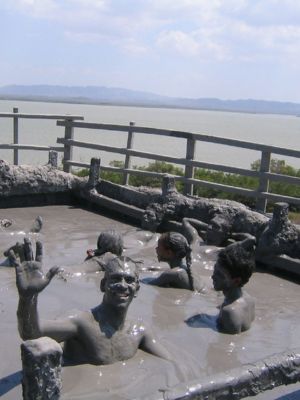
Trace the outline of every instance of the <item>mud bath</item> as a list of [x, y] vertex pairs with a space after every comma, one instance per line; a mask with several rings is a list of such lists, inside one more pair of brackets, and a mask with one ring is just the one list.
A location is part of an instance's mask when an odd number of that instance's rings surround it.
[[[265, 273], [256, 271], [244, 289], [256, 299], [256, 318], [250, 330], [238, 335], [227, 335], [216, 332], [215, 323], [218, 312], [217, 306], [224, 298], [212, 290], [211, 275], [218, 248], [203, 245], [198, 248], [200, 253], [194, 261], [202, 270], [208, 293], [198, 294], [187, 290], [155, 287], [142, 284], [138, 296], [129, 307], [128, 318], [141, 318], [147, 327], [151, 328], [157, 340], [163, 344], [175, 360], [173, 364], [138, 350], [133, 359], [107, 366], [97, 366], [87, 365], [64, 367], [62, 399], [158, 399], [163, 397], [163, 392], [183, 381], [201, 380], [206, 377], [251, 363], [281, 352], [300, 347], [300, 336], [299, 284]], [[1, 253], [18, 240], [23, 240], [25, 233], [34, 240], [39, 239], [44, 243], [44, 270], [56, 265], [64, 266], [68, 280], [55, 278], [39, 298], [40, 317], [49, 319], [67, 316], [76, 310], [88, 309], [98, 304], [102, 298], [99, 288], [102, 273], [72, 274], [72, 265], [78, 270], [88, 248], [94, 248], [99, 232], [105, 229], [117, 229], [124, 235], [126, 254], [137, 260], [144, 260], [140, 278], [154, 276], [160, 272], [148, 271], [154, 267], [168, 268], [166, 263], [157, 263], [155, 251], [157, 235], [79, 208], [62, 206], [1, 209], [1, 218], [9, 218], [14, 222], [11, 226], [0, 231], [1, 240], [0, 249]], [[6, 266], [6, 260], [2, 255], [1, 262], [0, 306], [1, 318], [0, 335], [2, 343], [0, 351], [1, 361], [0, 369], [1, 373], [0, 396], [8, 400], [22, 399], [21, 384], [20, 338], [17, 329], [16, 313], [18, 296], [16, 290], [14, 269]], [[37, 215], [42, 216], [44, 224], [41, 233], [28, 233]], [[264, 398], [275, 399], [275, 391], [263, 393]], [[294, 390], [300, 390], [298, 384]]]

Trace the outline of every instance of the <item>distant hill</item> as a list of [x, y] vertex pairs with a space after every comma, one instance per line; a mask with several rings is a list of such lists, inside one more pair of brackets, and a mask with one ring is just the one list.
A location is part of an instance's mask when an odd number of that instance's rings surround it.
[[6, 99], [40, 101], [44, 101], [95, 104], [104, 104], [127, 105], [157, 107], [171, 107], [210, 110], [230, 111], [256, 113], [269, 113], [293, 115], [300, 115], [300, 103], [247, 99], [237, 100], [223, 100], [215, 98], [201, 98], [197, 99], [187, 98], [177, 98], [159, 95], [147, 92], [130, 90], [121, 88], [113, 88], [93, 86], [66, 86], [44, 85], [9, 85], [0, 87], [0, 99]]

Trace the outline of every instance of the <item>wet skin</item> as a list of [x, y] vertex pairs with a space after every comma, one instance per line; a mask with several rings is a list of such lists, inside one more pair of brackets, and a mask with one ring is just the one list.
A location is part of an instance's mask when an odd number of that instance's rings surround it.
[[30, 241], [26, 239], [24, 243], [24, 251], [26, 261], [19, 263], [11, 249], [10, 256], [14, 263], [16, 270], [16, 281], [19, 294], [19, 301], [17, 314], [20, 335], [24, 340], [47, 336], [52, 338], [59, 342], [65, 342], [64, 353], [67, 359], [78, 363], [85, 362], [93, 364], [109, 364], [130, 358], [134, 355], [138, 347], [152, 354], [168, 359], [168, 354], [164, 348], [157, 343], [147, 331], [141, 322], [137, 323], [126, 321], [127, 310], [132, 300], [136, 295], [139, 288], [138, 275], [134, 264], [116, 258], [108, 264], [104, 277], [101, 282], [101, 290], [104, 294], [102, 303], [89, 311], [81, 312], [68, 318], [61, 320], [46, 321], [40, 320], [37, 307], [38, 294], [48, 285], [53, 277], [59, 272], [59, 268], [53, 268], [45, 276], [42, 270], [42, 245], [38, 241], [36, 260], [34, 260]]
[[174, 252], [170, 249], [165, 246], [163, 240], [160, 238], [158, 241], [156, 249], [157, 258], [160, 263], [160, 261], [171, 262], [175, 257]]
[[104, 297], [103, 302], [111, 306], [120, 307], [128, 307], [137, 292], [138, 288], [138, 284], [136, 276], [133, 270], [125, 264], [125, 268], [123, 271], [121, 268], [117, 269], [110, 273], [105, 280]]
[[228, 290], [235, 285], [235, 282], [231, 277], [228, 271], [222, 265], [219, 261], [217, 261], [214, 267], [212, 278], [214, 289], [217, 291], [221, 291], [225, 290], [226, 291]]
[[[138, 282], [135, 274], [132, 268], [126, 266], [124, 270], [117, 268], [112, 271], [102, 283], [104, 295], [102, 304], [96, 307], [87, 313], [82, 313], [76, 318], [76, 324], [88, 342], [82, 341], [82, 344], [86, 350], [85, 355], [89, 362], [95, 364], [108, 364], [133, 357], [139, 347], [142, 347], [145, 334], [145, 327], [141, 324], [137, 324], [124, 321], [124, 315], [137, 292], [138, 288]], [[84, 354], [79, 354], [78, 343], [78, 339], [66, 341], [65, 350], [65, 355], [68, 359], [72, 359], [75, 353], [77, 359], [84, 359]], [[114, 320], [110, 317], [114, 313]]]
[[159, 238], [156, 250], [157, 257], [159, 262], [163, 261], [168, 263], [171, 269], [162, 273], [161, 275], [156, 278], [147, 281], [148, 284], [165, 287], [170, 287], [181, 288], [190, 290], [190, 283], [186, 267], [182, 260], [177, 258], [174, 253], [170, 248], [166, 247], [163, 240]]
[[241, 332], [249, 329], [255, 316], [255, 304], [253, 299], [241, 289], [241, 278], [232, 278], [227, 269], [223, 266], [221, 262], [217, 260], [212, 277], [214, 289], [217, 291], [222, 291], [225, 297], [223, 304], [221, 305], [217, 323], [218, 329], [222, 332], [232, 334], [241, 333]]

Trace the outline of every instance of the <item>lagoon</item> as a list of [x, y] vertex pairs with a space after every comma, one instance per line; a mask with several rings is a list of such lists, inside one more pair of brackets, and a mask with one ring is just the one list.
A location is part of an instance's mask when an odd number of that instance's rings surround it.
[[[300, 146], [300, 117], [294, 116], [267, 114], [258, 114], [231, 112], [198, 110], [99, 105], [0, 100], [0, 112], [12, 112], [13, 107], [18, 107], [20, 112], [24, 113], [45, 114], [68, 114], [83, 115], [86, 122], [91, 122], [128, 125], [131, 120], [137, 125], [158, 128], [179, 130], [258, 143], [266, 144], [298, 150]], [[198, 143], [196, 149], [196, 156], [199, 161], [222, 164], [236, 167], [249, 168], [252, 162], [260, 158], [259, 152], [208, 143]], [[19, 142], [25, 144], [56, 145], [56, 137], [63, 137], [64, 132], [62, 127], [57, 127], [55, 121], [23, 119], [19, 121]], [[185, 157], [185, 147], [179, 139], [146, 135], [141, 135], [135, 138], [134, 148], [145, 151], [179, 157]], [[120, 133], [89, 131], [75, 129], [74, 139], [123, 147], [126, 146], [127, 135]], [[104, 152], [74, 148], [74, 160], [81, 162], [89, 163], [91, 157], [100, 157], [102, 165], [106, 165], [113, 160], [123, 160], [122, 156]], [[43, 164], [47, 162], [48, 156], [45, 152], [20, 151], [19, 160], [20, 164]], [[1, 143], [11, 143], [13, 135], [12, 119], [0, 118], [0, 127]], [[295, 168], [300, 169], [300, 159], [280, 156], [279, 159], [285, 159], [287, 164], [291, 165]], [[12, 163], [12, 150], [0, 150], [0, 158]], [[132, 165], [143, 165], [148, 162], [137, 158], [133, 158]]]

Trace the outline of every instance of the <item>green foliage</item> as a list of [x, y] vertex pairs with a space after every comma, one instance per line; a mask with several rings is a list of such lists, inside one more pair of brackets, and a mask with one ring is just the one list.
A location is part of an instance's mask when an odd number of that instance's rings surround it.
[[[287, 165], [285, 161], [286, 160], [272, 159], [271, 158], [270, 167], [270, 172], [278, 174], [294, 176], [300, 176], [300, 170], [297, 170], [291, 166]], [[251, 169], [255, 171], [259, 171], [260, 169], [260, 160], [255, 160], [251, 165]]]
[[[162, 161], [154, 161], [156, 162], [149, 163], [148, 166], [134, 166], [133, 169], [141, 170], [151, 172], [155, 172], [179, 176], [183, 176], [183, 169]], [[138, 175], [131, 175], [129, 183], [133, 186], [142, 186], [157, 187], [161, 187], [161, 178], [151, 177], [152, 176], [147, 177]], [[181, 182], [177, 182], [176, 185], [178, 191], [183, 191], [183, 185]]]
[[89, 176], [89, 169], [87, 168], [82, 169], [73, 171], [73, 174], [79, 177], [84, 177]]
[[[100, 175], [101, 179], [102, 179], [118, 184], [122, 184], [123, 182], [123, 174], [122, 172], [114, 171], [101, 171], [101, 167], [100, 169]], [[122, 161], [116, 160], [109, 162], [109, 165], [115, 168], [124, 168], [124, 162]]]
[[[300, 187], [297, 185], [289, 184], [281, 182], [271, 181], [269, 187], [269, 192], [272, 193], [280, 194], [293, 197], [300, 197]], [[286, 164], [285, 160], [272, 159], [270, 165], [270, 172], [289, 176], [300, 177], [300, 170], [296, 169], [291, 166]], [[257, 160], [250, 165], [253, 170], [259, 171], [260, 167], [260, 160]], [[300, 207], [298, 206], [290, 205], [290, 211], [300, 211]]]
[[[235, 187], [240, 187], [250, 189], [255, 189], [258, 184], [258, 179], [251, 177], [245, 177], [240, 175], [208, 170], [206, 169], [196, 169], [194, 175], [195, 179], [222, 184]], [[210, 198], [214, 198], [227, 199], [238, 201], [243, 203], [251, 207], [255, 207], [255, 201], [254, 199], [237, 194], [227, 192], [217, 189], [200, 186], [194, 186], [194, 194], [198, 196]]]

